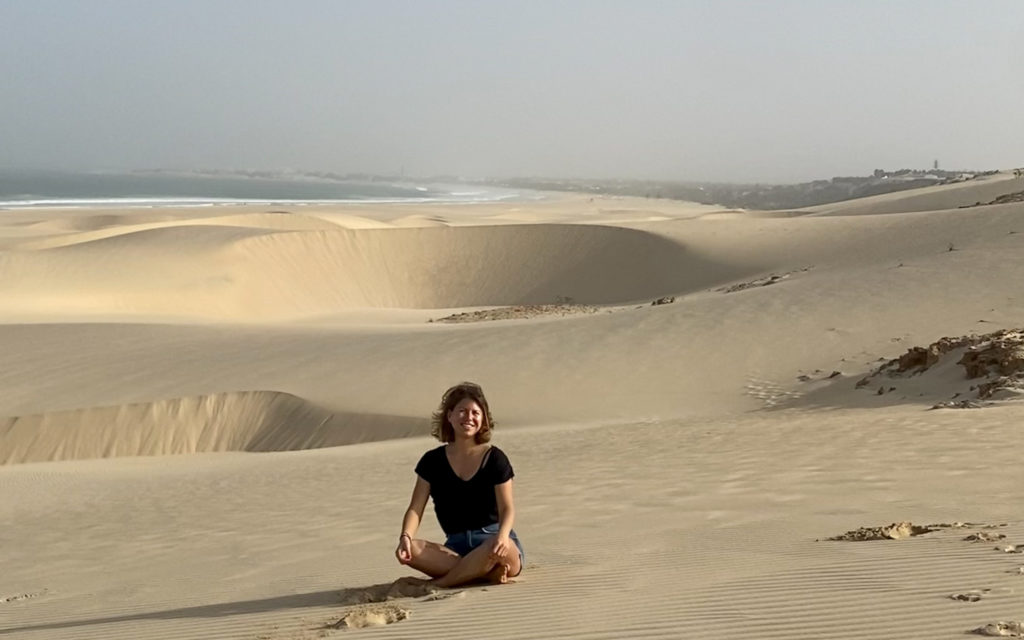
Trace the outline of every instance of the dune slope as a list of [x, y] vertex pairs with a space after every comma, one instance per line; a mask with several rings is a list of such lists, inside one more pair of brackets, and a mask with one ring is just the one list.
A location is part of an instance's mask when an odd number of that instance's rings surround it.
[[422, 431], [425, 421], [398, 417], [331, 413], [290, 394], [266, 391], [248, 391], [179, 398], [142, 403], [64, 411], [0, 419], [0, 464], [123, 456], [143, 456], [225, 451], [280, 451], [346, 445], [372, 438], [402, 437]]
[[231, 227], [203, 225], [137, 230], [52, 248], [8, 252], [0, 256], [0, 309], [16, 312], [46, 312], [57, 298], [65, 311], [113, 310], [138, 314], [177, 314], [226, 319], [283, 319], [353, 308], [448, 308], [491, 305], [552, 303], [567, 296], [580, 303], [604, 304], [629, 302], [716, 283], [723, 277], [713, 261], [675, 242], [644, 231], [588, 225], [540, 225], [398, 229], [274, 231], [258, 227]]

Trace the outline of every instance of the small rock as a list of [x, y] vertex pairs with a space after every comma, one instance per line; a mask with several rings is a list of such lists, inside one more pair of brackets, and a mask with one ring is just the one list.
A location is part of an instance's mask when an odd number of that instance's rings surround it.
[[1007, 538], [1004, 534], [994, 534], [982, 531], [977, 533], [971, 534], [963, 538], [964, 541], [975, 542], [992, 542]]
[[950, 597], [951, 599], [960, 601], [969, 602], [976, 602], [981, 600], [981, 594], [973, 592], [969, 592], [967, 593], [959, 593], [951, 594]]
[[1018, 621], [1000, 621], [998, 622], [990, 623], [978, 628], [972, 630], [973, 634], [996, 637], [1024, 637], [1024, 622]]

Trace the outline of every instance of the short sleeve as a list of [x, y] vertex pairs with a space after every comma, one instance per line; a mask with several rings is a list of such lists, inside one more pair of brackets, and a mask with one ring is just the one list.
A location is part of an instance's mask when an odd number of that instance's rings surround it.
[[514, 477], [514, 472], [511, 464], [505, 453], [496, 447], [494, 447], [488, 462], [489, 474], [492, 484], [496, 485], [503, 484]]
[[431, 457], [432, 451], [428, 451], [421, 457], [415, 468], [415, 473], [420, 477], [429, 483], [431, 483], [434, 476], [433, 472], [436, 467], [437, 466], [431, 463]]

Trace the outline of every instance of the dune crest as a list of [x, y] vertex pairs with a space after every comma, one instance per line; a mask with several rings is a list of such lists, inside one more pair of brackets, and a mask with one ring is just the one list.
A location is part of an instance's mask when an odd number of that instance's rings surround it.
[[331, 412], [294, 395], [272, 391], [240, 391], [47, 413], [0, 419], [0, 464], [128, 456], [142, 456], [227, 451], [265, 452], [318, 448], [408, 435], [425, 431], [421, 420], [400, 417]]
[[[301, 318], [356, 308], [442, 309], [463, 307], [549, 304], [566, 299], [585, 304], [615, 304], [651, 299], [717, 284], [737, 270], [688, 249], [683, 244], [645, 231], [603, 225], [537, 225], [392, 229], [274, 230], [265, 228], [200, 225], [136, 230], [49, 249], [10, 252], [0, 260], [0, 273], [18, 274], [0, 283], [0, 311], [23, 313], [52, 313], [51, 300], [59, 298], [62, 310], [118, 309], [120, 313], [243, 321]], [[53, 293], [44, 299], [34, 293], [42, 289]]]

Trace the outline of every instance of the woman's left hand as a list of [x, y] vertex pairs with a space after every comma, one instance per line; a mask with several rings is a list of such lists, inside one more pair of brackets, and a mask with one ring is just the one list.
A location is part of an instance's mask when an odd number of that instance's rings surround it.
[[508, 536], [498, 534], [493, 540], [490, 555], [492, 560], [497, 561], [504, 561], [508, 552], [513, 544]]

